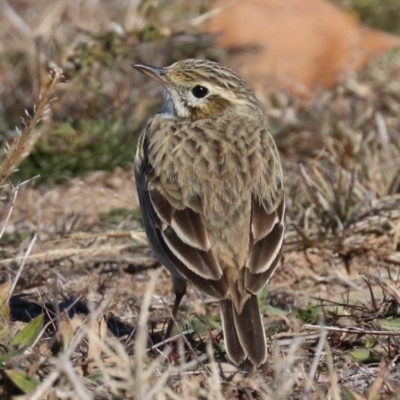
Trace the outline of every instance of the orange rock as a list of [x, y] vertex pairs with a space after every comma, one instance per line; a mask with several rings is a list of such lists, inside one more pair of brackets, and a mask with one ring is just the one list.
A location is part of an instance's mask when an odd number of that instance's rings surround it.
[[348, 15], [326, 0], [245, 0], [239, 1], [219, 0], [214, 8], [220, 11], [208, 21], [208, 31], [222, 33], [217, 40], [224, 48], [235, 50], [224, 62], [236, 69], [254, 88], [261, 87], [265, 89], [287, 89], [298, 94], [309, 95], [317, 88], [333, 86], [341, 76], [360, 69], [373, 57], [386, 51], [400, 44], [400, 37], [392, 35], [362, 26], [357, 19]]

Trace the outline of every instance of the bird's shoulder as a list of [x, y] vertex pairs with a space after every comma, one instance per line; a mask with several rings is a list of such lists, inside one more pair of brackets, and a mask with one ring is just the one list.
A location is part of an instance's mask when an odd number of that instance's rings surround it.
[[274, 143], [269, 131], [267, 120], [263, 117], [243, 114], [234, 114], [230, 113], [213, 118], [206, 118], [194, 120], [167, 117], [162, 114], [158, 114], [151, 119], [142, 134], [146, 139], [148, 147], [148, 156], [156, 163], [169, 154], [179, 160], [186, 161], [191, 159], [200, 163], [200, 167], [208, 164], [207, 159], [212, 160], [212, 158], [228, 161], [230, 156], [240, 155], [240, 159], [248, 159], [253, 163], [271, 152], [275, 153]]
[[[282, 183], [282, 173], [278, 151], [269, 130], [266, 118], [249, 115], [225, 115], [219, 118], [210, 118], [193, 121], [171, 118], [158, 114], [150, 120], [139, 139], [137, 154], [138, 163], [147, 165], [147, 178], [152, 186], [157, 186], [164, 191], [171, 191], [175, 193], [200, 192], [207, 186], [212, 192], [226, 190], [230, 198], [233, 189], [238, 194], [252, 192], [261, 199], [266, 197], [268, 202], [279, 201]], [[268, 208], [274, 208], [277, 204], [271, 204]]]

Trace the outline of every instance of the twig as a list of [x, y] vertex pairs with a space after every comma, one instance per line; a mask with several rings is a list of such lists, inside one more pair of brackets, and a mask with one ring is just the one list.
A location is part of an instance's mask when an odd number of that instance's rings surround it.
[[321, 330], [319, 341], [316, 349], [315, 354], [310, 370], [309, 374], [303, 394], [303, 400], [309, 399], [309, 394], [312, 388], [314, 380], [320, 360], [322, 356], [322, 351], [324, 347], [326, 340], [327, 335], [327, 331], [324, 326], [318, 326]]
[[142, 382], [143, 372], [143, 366], [148, 333], [147, 326], [149, 315], [149, 309], [156, 282], [161, 270], [161, 268], [152, 272], [150, 280], [147, 284], [147, 288], [144, 297], [139, 318], [135, 343], [136, 355], [135, 384], [135, 388], [137, 396], [137, 399], [142, 400], [146, 398], [143, 388]]
[[55, 382], [59, 377], [60, 374], [58, 370], [53, 370], [36, 389], [28, 398], [28, 400], [38, 400], [43, 399], [46, 394], [50, 388], [52, 388]]
[[14, 195], [7, 215], [3, 225], [2, 225], [0, 233], [0, 239], [1, 239], [4, 233], [5, 229], [7, 225], [13, 210], [15, 204], [19, 189], [19, 185], [17, 185], [14, 189]]
[[325, 341], [325, 350], [329, 373], [330, 374], [330, 378], [331, 390], [332, 400], [341, 400], [340, 391], [338, 384], [337, 374], [335, 370], [332, 354], [331, 349], [327, 341]]
[[183, 331], [160, 342], [147, 348], [147, 352], [154, 350], [167, 344], [175, 341], [182, 336], [184, 336], [188, 334], [192, 333], [195, 331], [192, 329], [188, 329], [190, 330]]
[[222, 6], [220, 6], [204, 13], [194, 18], [190, 21], [190, 26], [196, 27], [197, 26], [202, 24], [206, 21], [221, 13], [221, 12], [234, 6], [240, 2], [240, 0], [234, 0]]
[[82, 382], [80, 378], [76, 373], [72, 365], [70, 358], [64, 359], [66, 357], [60, 357], [58, 364], [58, 368], [63, 371], [68, 378], [74, 390], [74, 394], [78, 400], [93, 400], [93, 395], [89, 394]]
[[326, 326], [322, 327], [314, 325], [308, 324], [303, 325], [303, 329], [312, 330], [325, 329], [328, 331], [336, 332], [351, 333], [361, 334], [372, 335], [395, 336], [400, 336], [400, 331], [378, 331], [370, 330], [370, 331], [355, 327], [343, 328], [334, 327]]
[[28, 257], [24, 256], [20, 256], [6, 259], [0, 261], [0, 265], [8, 265], [25, 259], [27, 261], [32, 262], [44, 260], [51, 261], [68, 258], [74, 256], [83, 255], [92, 256], [96, 256], [99, 254], [108, 254], [113, 253], [127, 249], [131, 248], [133, 245], [121, 245], [119, 246], [114, 246], [90, 248], [76, 248], [60, 249], [52, 250], [40, 253], [34, 254]]
[[18, 281], [21, 274], [25, 265], [26, 259], [28, 258], [37, 239], [37, 234], [35, 234], [31, 241], [31, 242], [23, 258], [19, 268], [15, 277], [12, 283], [7, 299], [7, 303], [8, 303], [10, 299]]

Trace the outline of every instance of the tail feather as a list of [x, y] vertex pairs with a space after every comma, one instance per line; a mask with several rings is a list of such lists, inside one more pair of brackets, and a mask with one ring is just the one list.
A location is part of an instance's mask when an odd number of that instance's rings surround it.
[[228, 357], [237, 365], [241, 363], [247, 358], [256, 366], [263, 364], [267, 358], [267, 349], [266, 338], [256, 295], [251, 295], [244, 305], [241, 314], [237, 312], [231, 300], [223, 300], [221, 303], [221, 309], [225, 341]]
[[221, 303], [221, 314], [223, 326], [224, 337], [226, 350], [229, 358], [234, 364], [238, 365], [242, 363], [246, 358], [246, 354], [240, 342], [238, 337], [234, 319], [234, 306], [232, 300], [222, 300]]

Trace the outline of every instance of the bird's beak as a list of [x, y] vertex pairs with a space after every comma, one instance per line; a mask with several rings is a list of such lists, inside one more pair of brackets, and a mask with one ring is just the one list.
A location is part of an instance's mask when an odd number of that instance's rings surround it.
[[132, 64], [132, 67], [154, 79], [164, 86], [167, 85], [166, 72], [165, 68], [161, 68], [142, 64]]

